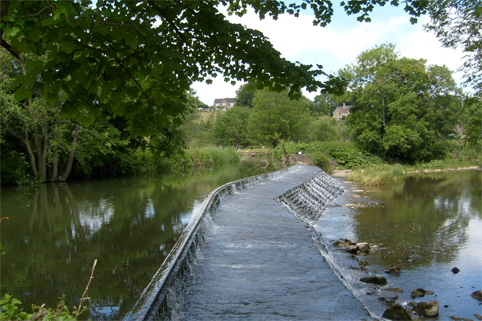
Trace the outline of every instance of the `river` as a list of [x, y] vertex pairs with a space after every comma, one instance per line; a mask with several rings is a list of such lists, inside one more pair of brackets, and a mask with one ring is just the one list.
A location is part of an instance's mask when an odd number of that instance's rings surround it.
[[266, 172], [273, 171], [273, 167], [259, 168], [259, 162], [243, 162], [239, 165], [226, 166], [187, 177], [133, 177], [61, 184], [46, 184], [36, 188], [17, 188], [1, 187], [1, 217], [10, 217], [1, 223], [1, 241], [6, 253], [1, 258], [1, 297], [6, 293], [13, 295], [22, 301], [24, 310], [31, 313], [30, 304], [45, 305], [55, 307], [59, 297], [66, 295], [68, 307], [77, 305], [89, 279], [94, 260], [98, 261], [88, 293], [91, 303], [88, 311], [81, 315], [81, 319], [119, 319], [130, 310], [171, 249], [180, 233], [200, 206], [207, 194], [225, 183]]
[[[267, 168], [260, 172], [255, 163], [247, 163], [241, 166], [230, 166], [184, 178], [143, 178], [135, 177], [64, 184], [48, 184], [35, 188], [1, 188], [1, 216], [10, 217], [1, 223], [1, 240], [6, 252], [1, 258], [1, 294], [9, 293], [20, 299], [25, 310], [33, 303], [54, 307], [60, 296], [65, 295], [69, 306], [77, 305], [88, 281], [94, 260], [99, 259], [88, 293], [92, 304], [81, 319], [119, 319], [129, 311], [176, 241], [177, 237], [201, 204], [207, 194], [224, 183], [272, 170]], [[379, 249], [359, 260], [366, 261], [368, 272], [379, 273], [396, 264], [403, 270], [400, 276], [388, 276], [390, 285], [404, 288], [399, 300], [408, 303], [411, 290], [420, 287], [433, 291], [441, 304], [441, 319], [447, 320], [449, 315], [472, 318], [474, 313], [482, 314], [479, 302], [470, 297], [471, 292], [482, 289], [482, 255], [480, 249], [482, 242], [481, 187], [482, 171], [465, 171], [413, 176], [388, 188], [367, 188], [351, 194], [368, 200], [369, 206], [353, 208], [344, 217], [335, 217], [336, 211], [328, 210], [318, 223], [319, 233], [332, 240], [341, 237], [377, 245]], [[450, 271], [454, 266], [461, 270], [456, 275]]]

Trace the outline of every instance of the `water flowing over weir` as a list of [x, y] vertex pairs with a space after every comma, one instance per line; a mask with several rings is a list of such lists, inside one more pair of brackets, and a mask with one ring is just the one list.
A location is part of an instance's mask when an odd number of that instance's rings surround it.
[[143, 292], [134, 307], [123, 319], [126, 320], [141, 320], [168, 319], [173, 308], [175, 308], [185, 281], [190, 276], [190, 271], [195, 261], [197, 248], [204, 238], [204, 234], [207, 223], [215, 214], [217, 208], [222, 200], [238, 191], [261, 183], [297, 169], [299, 165], [288, 168], [240, 180], [223, 185], [212, 192], [207, 196], [199, 211], [185, 229], [164, 262]]
[[[173, 249], [142, 294], [138, 302], [124, 320], [182, 319], [191, 320], [234, 319], [242, 315], [244, 319], [278, 319], [288, 317], [297, 317], [304, 319], [358, 320], [369, 315], [364, 307], [340, 281], [343, 277], [332, 263], [326, 260], [326, 247], [311, 223], [319, 218], [328, 204], [344, 191], [338, 183], [317, 167], [297, 165], [286, 169], [241, 180], [223, 185], [208, 195], [200, 210], [183, 232]], [[189, 288], [188, 303], [184, 302], [187, 288]], [[288, 213], [278, 204], [283, 204], [294, 216]], [[306, 224], [298, 224], [300, 219]], [[324, 262], [319, 253], [325, 257]]]

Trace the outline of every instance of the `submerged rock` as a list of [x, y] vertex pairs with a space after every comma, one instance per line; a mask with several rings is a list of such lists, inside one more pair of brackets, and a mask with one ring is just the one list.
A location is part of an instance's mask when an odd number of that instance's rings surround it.
[[471, 298], [472, 297], [480, 301], [482, 301], [482, 291], [480, 290], [474, 292], [471, 294]]
[[371, 275], [373, 276], [364, 277], [360, 279], [361, 282], [374, 284], [381, 285], [386, 285], [387, 283], [387, 281], [385, 277], [375, 275]]
[[383, 290], [396, 293], [403, 293], [404, 290], [402, 288], [394, 287], [389, 287]]
[[422, 288], [417, 288], [417, 289], [411, 292], [411, 297], [412, 299], [420, 297], [424, 297], [426, 293], [426, 292], [427, 291]]
[[340, 238], [340, 239], [333, 241], [333, 245], [343, 247], [348, 247], [350, 245], [355, 245], [355, 243], [350, 240], [346, 239], [344, 239]]
[[382, 316], [383, 318], [391, 320], [412, 320], [412, 318], [408, 312], [400, 305], [399, 304], [395, 304], [385, 310]]
[[437, 316], [439, 311], [439, 305], [438, 301], [434, 300], [435, 301], [417, 303], [414, 307], [414, 311], [425, 317], [427, 317], [432, 318]]

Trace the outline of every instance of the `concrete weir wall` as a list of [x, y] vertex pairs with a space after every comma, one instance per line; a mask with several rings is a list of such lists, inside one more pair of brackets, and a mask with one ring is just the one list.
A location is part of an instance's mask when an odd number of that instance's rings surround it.
[[320, 171], [309, 181], [291, 189], [276, 198], [279, 203], [287, 207], [289, 211], [293, 213], [298, 218], [306, 222], [310, 222], [318, 220], [329, 203], [338, 196], [343, 193], [343, 188], [339, 185], [337, 181], [328, 175], [324, 171]]
[[141, 295], [134, 307], [124, 318], [124, 320], [143, 320], [168, 319], [172, 310], [178, 302], [185, 280], [189, 277], [191, 269], [196, 258], [196, 250], [198, 246], [202, 241], [204, 236], [204, 230], [207, 220], [214, 217], [217, 208], [222, 200], [238, 191], [281, 176], [288, 172], [294, 172], [300, 165], [295, 166], [280, 170], [232, 182], [219, 187], [208, 195], [202, 204], [200, 210], [190, 223], [183, 231], [173, 248], [163, 263]]

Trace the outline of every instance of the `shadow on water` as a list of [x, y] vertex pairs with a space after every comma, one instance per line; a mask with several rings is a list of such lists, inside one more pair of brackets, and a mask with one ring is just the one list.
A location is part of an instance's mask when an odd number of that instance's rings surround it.
[[274, 170], [270, 167], [259, 171], [256, 163], [245, 163], [240, 166], [227, 166], [187, 177], [141, 178], [132, 177], [119, 179], [44, 185], [34, 189], [24, 189], [2, 188], [1, 216], [10, 217], [2, 226], [2, 243], [6, 253], [1, 260], [1, 294], [9, 293], [21, 300], [25, 311], [30, 312], [29, 305], [45, 303], [54, 308], [59, 297], [66, 294], [68, 306], [77, 305], [87, 283], [94, 259], [99, 259], [89, 291], [93, 306], [81, 318], [108, 319], [119, 319], [128, 312], [163, 261], [176, 241], [183, 228], [188, 224], [193, 213], [201, 204], [206, 195], [219, 186], [231, 181]]

